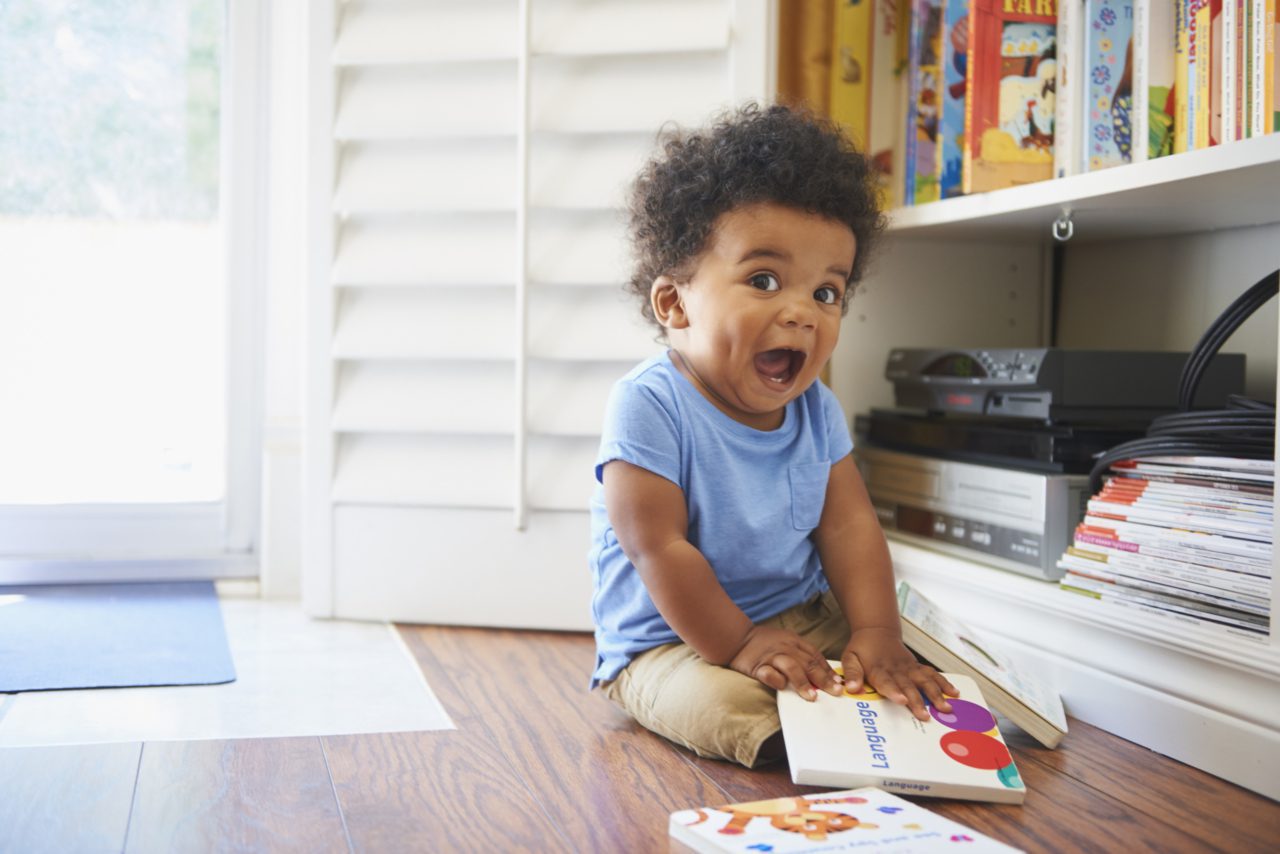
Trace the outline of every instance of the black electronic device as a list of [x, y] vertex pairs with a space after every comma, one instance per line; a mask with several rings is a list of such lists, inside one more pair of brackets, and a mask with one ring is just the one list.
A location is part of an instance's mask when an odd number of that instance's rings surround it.
[[1056, 424], [1033, 420], [955, 415], [941, 416], [901, 410], [872, 409], [869, 414], [855, 417], [855, 432], [859, 440], [879, 447], [947, 459], [1051, 473], [1087, 474], [1092, 468], [1096, 456], [1116, 445], [1143, 436], [1147, 423]]
[[[1086, 350], [1052, 348], [896, 348], [890, 351], [884, 375], [893, 383], [895, 406], [929, 412], [1031, 419], [1058, 423], [1141, 422], [1178, 409], [1179, 378], [1188, 356], [1187, 352]], [[1244, 392], [1245, 359], [1242, 354], [1219, 354], [1209, 363], [1199, 387], [1196, 406], [1222, 407], [1230, 395]]]

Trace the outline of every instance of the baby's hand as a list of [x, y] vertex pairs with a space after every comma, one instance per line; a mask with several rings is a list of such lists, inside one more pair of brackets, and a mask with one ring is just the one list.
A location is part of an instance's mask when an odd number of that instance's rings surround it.
[[879, 628], [867, 628], [854, 631], [842, 657], [845, 684], [849, 691], [855, 693], [861, 690], [864, 681], [868, 682], [879, 694], [896, 703], [907, 706], [918, 720], [927, 721], [929, 717], [921, 692], [942, 712], [950, 712], [951, 708], [944, 695], [959, 697], [959, 691], [932, 667], [918, 662], [902, 643], [895, 631]]
[[814, 701], [818, 687], [838, 697], [843, 691], [843, 681], [828, 664], [824, 655], [794, 632], [785, 629], [756, 625], [748, 634], [745, 642], [728, 666], [737, 671], [749, 676], [778, 691], [791, 687], [807, 700]]

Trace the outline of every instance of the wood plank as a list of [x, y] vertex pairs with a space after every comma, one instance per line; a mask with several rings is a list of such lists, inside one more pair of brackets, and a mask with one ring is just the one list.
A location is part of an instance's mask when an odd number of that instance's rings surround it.
[[312, 737], [183, 742], [149, 742], [144, 744], [126, 850], [130, 852], [237, 850], [320, 852], [350, 851], [319, 739]]
[[1177, 813], [1171, 813], [1162, 818], [1153, 818], [1070, 778], [1059, 775], [1036, 762], [1015, 760], [1029, 792], [1024, 805], [1006, 805], [950, 800], [916, 800], [923, 806], [990, 836], [1030, 852], [1113, 852], [1121, 848], [1164, 852], [1205, 851], [1204, 843], [1182, 831], [1172, 819]]
[[354, 848], [361, 851], [409, 851], [532, 850], [572, 849], [485, 732], [475, 725], [464, 730], [325, 737], [323, 741], [339, 804]]
[[1280, 803], [1074, 719], [1068, 735], [1058, 750], [1046, 750], [1020, 731], [1010, 738], [1020, 768], [1033, 760], [1056, 773], [1071, 778], [1152, 817], [1168, 820], [1175, 816], [1178, 828], [1211, 846], [1220, 845], [1228, 832], [1234, 850], [1266, 850], [1280, 846]]
[[39, 747], [12, 747], [0, 749], [0, 849], [11, 851], [120, 851], [124, 846], [142, 743], [107, 744]]
[[[581, 651], [589, 641], [589, 635], [418, 627], [403, 630], [420, 633], [422, 643], [410, 645], [422, 662], [428, 683], [450, 710], [458, 706], [485, 710], [471, 721], [458, 721], [459, 728], [479, 726], [508, 758], [518, 778], [524, 780], [569, 841], [571, 850], [614, 851], [662, 850], [667, 844], [667, 818], [671, 811], [719, 800], [722, 793], [677, 754], [669, 743], [642, 728], [600, 695], [586, 691], [590, 668], [578, 666]], [[579, 654], [567, 657], [562, 652], [566, 644]]]

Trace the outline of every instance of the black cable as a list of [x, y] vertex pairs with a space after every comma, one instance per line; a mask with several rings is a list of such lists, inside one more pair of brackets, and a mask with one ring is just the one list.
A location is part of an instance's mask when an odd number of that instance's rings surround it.
[[1090, 489], [1095, 495], [1100, 489], [1103, 476], [1113, 463], [1126, 460], [1166, 456], [1215, 456], [1273, 460], [1275, 451], [1275, 404], [1236, 395], [1229, 395], [1226, 409], [1193, 411], [1194, 398], [1205, 370], [1226, 340], [1254, 313], [1280, 291], [1280, 269], [1262, 278], [1239, 297], [1210, 325], [1188, 356], [1179, 380], [1179, 412], [1154, 418], [1145, 437], [1113, 447], [1098, 457], [1090, 473]]

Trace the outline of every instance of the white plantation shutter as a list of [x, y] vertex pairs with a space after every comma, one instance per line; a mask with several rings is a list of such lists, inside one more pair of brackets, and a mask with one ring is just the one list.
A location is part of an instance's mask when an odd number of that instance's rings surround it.
[[412, 2], [319, 3], [312, 32], [312, 214], [308, 424], [308, 526], [303, 598], [312, 614], [427, 622], [565, 628], [589, 628], [588, 508], [601, 415], [612, 382], [658, 347], [636, 304], [620, 291], [629, 265], [622, 208], [624, 189], [665, 121], [700, 125], [714, 110], [770, 94], [767, 0], [439, 0]]

